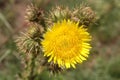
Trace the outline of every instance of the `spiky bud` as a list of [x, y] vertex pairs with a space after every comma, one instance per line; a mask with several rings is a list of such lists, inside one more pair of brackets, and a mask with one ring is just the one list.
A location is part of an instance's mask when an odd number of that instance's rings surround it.
[[58, 6], [56, 7], [49, 12], [47, 18], [46, 19], [46, 23], [47, 21], [48, 25], [50, 25], [58, 21], [60, 21], [64, 19], [69, 19], [70, 17], [70, 12], [68, 8], [65, 8], [63, 7]]
[[89, 7], [84, 7], [86, 8], [81, 9], [81, 16], [84, 16], [82, 20], [83, 20], [83, 24], [87, 25], [87, 26], [92, 23], [95, 22], [95, 18], [96, 20], [95, 16], [95, 12]]
[[43, 26], [44, 27], [45, 27], [44, 16], [43, 10], [38, 8], [38, 7], [32, 5], [34, 4], [32, 4], [29, 6], [28, 7], [26, 10], [26, 16], [25, 17], [28, 22], [31, 22], [39, 24]]
[[53, 64], [55, 63], [51, 62], [46, 66], [48, 66], [48, 70], [52, 73], [51, 74], [59, 73], [63, 71], [64, 69], [63, 68], [58, 66], [58, 64]]
[[72, 14], [70, 15], [72, 15], [71, 19], [75, 21], [80, 23], [80, 25], [83, 25], [88, 26], [93, 23], [95, 22], [96, 18], [95, 13], [90, 7], [86, 6], [82, 6], [78, 8], [75, 8]]
[[42, 33], [40, 27], [36, 24], [31, 24], [31, 25], [26, 33], [23, 33], [23, 35], [17, 38], [16, 43], [17, 41], [17, 45], [21, 52], [23, 52], [27, 54], [32, 53], [32, 54], [36, 54], [40, 53], [41, 49], [40, 51], [41, 48], [40, 43], [41, 39], [41, 35]]

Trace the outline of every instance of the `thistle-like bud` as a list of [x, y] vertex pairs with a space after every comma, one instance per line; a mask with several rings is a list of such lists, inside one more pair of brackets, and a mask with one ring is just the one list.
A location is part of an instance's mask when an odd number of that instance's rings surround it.
[[48, 57], [41, 57], [43, 58], [39, 61], [41, 65], [42, 66], [46, 66], [46, 67], [49, 71], [52, 75], [53, 74], [58, 73], [63, 71], [65, 69], [63, 67], [59, 67], [58, 64], [54, 64], [53, 62], [48, 62]]
[[40, 51], [41, 47], [40, 45], [42, 30], [41, 32], [41, 28], [36, 24], [31, 24], [31, 25], [26, 33], [23, 33], [23, 35], [17, 38], [16, 42], [18, 47], [20, 50], [21, 51], [24, 53], [29, 53], [36, 54], [40, 53], [41, 49]]
[[72, 14], [70, 15], [72, 15], [71, 19], [75, 21], [80, 23], [80, 25], [83, 25], [88, 26], [93, 23], [95, 22], [96, 18], [95, 13], [90, 7], [86, 6], [82, 6], [78, 8], [75, 8]]
[[50, 25], [58, 21], [60, 21], [64, 19], [69, 19], [70, 17], [70, 12], [68, 8], [65, 8], [58, 6], [56, 7], [49, 12], [47, 18], [46, 19], [46, 23], [47, 21], [48, 25]]
[[25, 17], [28, 22], [31, 22], [39, 24], [43, 26], [44, 27], [45, 27], [44, 16], [43, 10], [38, 8], [38, 7], [32, 5], [34, 4], [32, 4], [29, 6], [28, 7], [26, 11], [26, 16]]
[[63, 71], [63, 68], [58, 66], [58, 64], [53, 64], [55, 63], [51, 62], [48, 64], [48, 69], [51, 73], [52, 74], [58, 73]]

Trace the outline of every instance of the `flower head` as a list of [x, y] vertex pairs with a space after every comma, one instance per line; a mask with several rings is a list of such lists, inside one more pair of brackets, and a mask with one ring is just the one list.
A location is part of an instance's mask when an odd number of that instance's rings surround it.
[[78, 26], [78, 23], [72, 22], [74, 21], [66, 20], [68, 21], [64, 20], [63, 21], [52, 24], [54, 25], [44, 34], [44, 38], [41, 44], [42, 44], [44, 52], [44, 56], [49, 57], [48, 62], [52, 62], [51, 61], [55, 64], [58, 64], [59, 67], [71, 68], [69, 67], [73, 66], [71, 67], [75, 68], [75, 64], [80, 63], [82, 63], [88, 56], [90, 48], [91, 48], [89, 43], [87, 42], [91, 41], [91, 37], [87, 31], [87, 29], [83, 28], [83, 24], [82, 26]]

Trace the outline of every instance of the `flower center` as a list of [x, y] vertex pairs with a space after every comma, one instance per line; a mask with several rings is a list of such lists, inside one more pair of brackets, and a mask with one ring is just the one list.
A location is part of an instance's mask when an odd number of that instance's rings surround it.
[[57, 47], [59, 51], [63, 53], [63, 50], [65, 54], [67, 52], [70, 51], [71, 48], [73, 48], [73, 45], [70, 44], [72, 44], [71, 39], [68, 35], [66, 36], [67, 35], [62, 35], [57, 38], [58, 40], [56, 42], [57, 45], [55, 46]]

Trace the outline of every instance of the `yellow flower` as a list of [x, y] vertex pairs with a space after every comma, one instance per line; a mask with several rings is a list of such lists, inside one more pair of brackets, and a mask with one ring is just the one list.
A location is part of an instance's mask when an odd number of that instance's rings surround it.
[[71, 68], [69, 67], [73, 66], [71, 67], [75, 68], [75, 64], [80, 63], [82, 63], [88, 56], [90, 48], [91, 48], [89, 43], [87, 42], [91, 41], [91, 37], [87, 31], [87, 30], [83, 28], [83, 24], [82, 26], [78, 26], [78, 23], [72, 22], [74, 21], [66, 20], [68, 21], [64, 20], [63, 21], [55, 23], [54, 24], [44, 35], [44, 38], [41, 44], [42, 44], [44, 52], [44, 56], [49, 57], [48, 62], [54, 61], [53, 62], [54, 64], [58, 64], [59, 67]]

